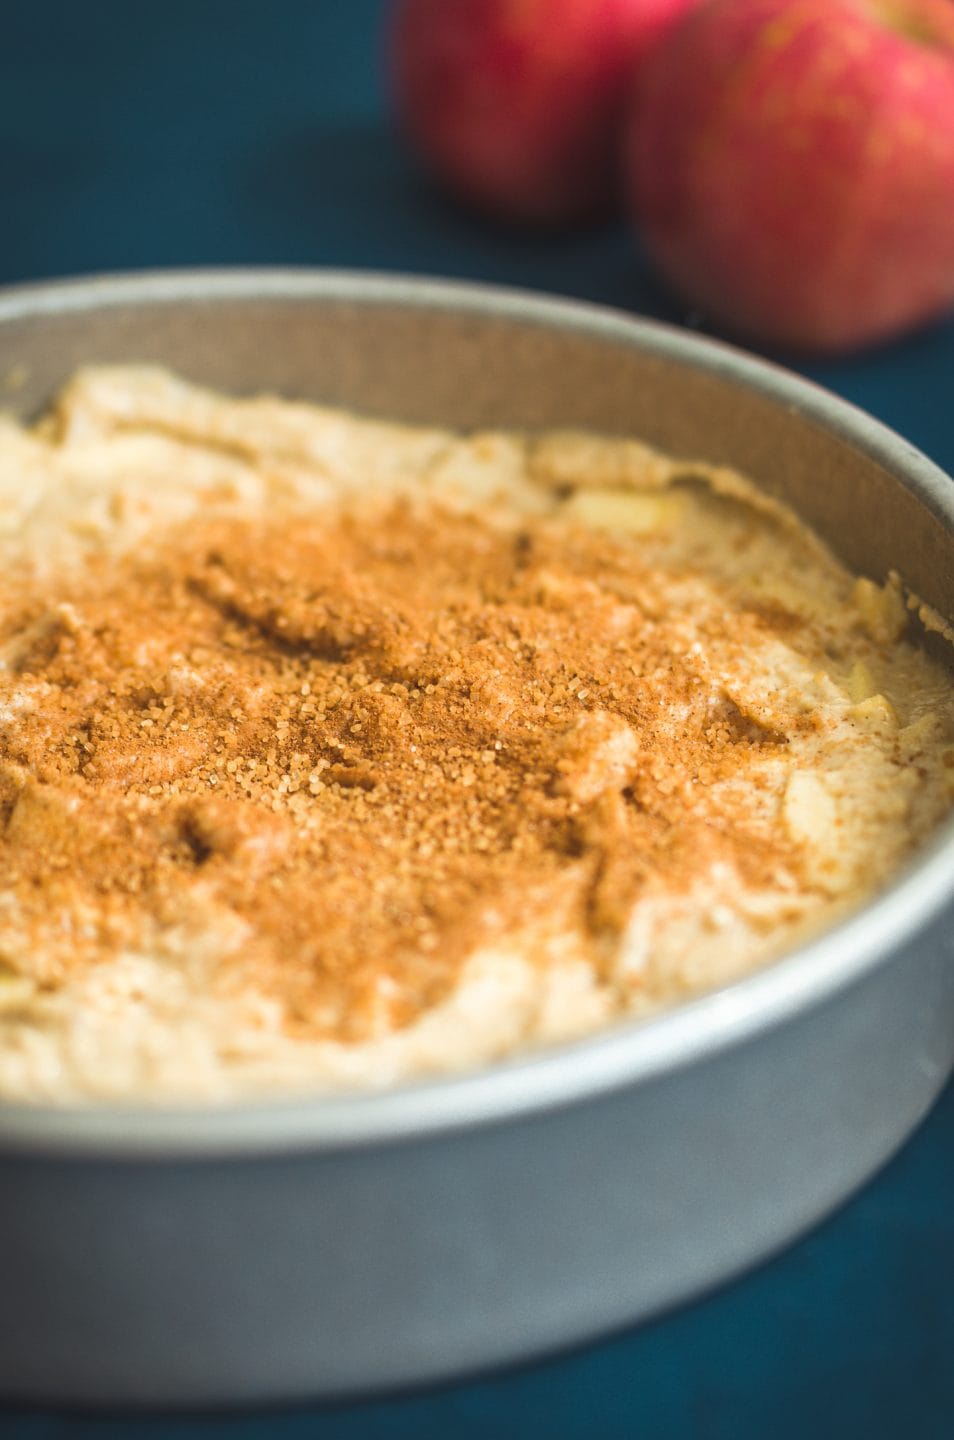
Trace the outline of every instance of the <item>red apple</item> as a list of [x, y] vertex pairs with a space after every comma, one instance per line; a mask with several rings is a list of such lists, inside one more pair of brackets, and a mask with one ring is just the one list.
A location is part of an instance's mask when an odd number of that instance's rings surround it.
[[807, 351], [840, 352], [881, 340], [945, 311], [954, 300], [954, 4], [949, 0], [710, 0], [666, 35], [640, 74], [626, 143], [628, 180], [637, 226], [662, 272], [688, 302], [746, 337]]
[[609, 209], [618, 190], [620, 122], [632, 72], [674, 19], [698, 0], [398, 0], [393, 16], [392, 65], [396, 106], [407, 132], [435, 173], [462, 198], [500, 217], [524, 222], [551, 223], [579, 219]]

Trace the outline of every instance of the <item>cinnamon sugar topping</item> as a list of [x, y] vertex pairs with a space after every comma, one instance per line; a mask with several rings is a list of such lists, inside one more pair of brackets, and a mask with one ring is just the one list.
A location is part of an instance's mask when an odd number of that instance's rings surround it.
[[[342, 510], [295, 525], [212, 521], [47, 593], [22, 598], [18, 627], [25, 640], [5, 686], [31, 687], [38, 705], [3, 738], [2, 796], [7, 820], [0, 851], [2, 882], [14, 891], [29, 958], [46, 987], [176, 924], [182, 898], [197, 887], [244, 922], [245, 942], [219, 966], [215, 985], [256, 987], [278, 997], [294, 1033], [360, 1039], [382, 1026], [404, 1025], [446, 995], [473, 949], [556, 910], [602, 953], [617, 940], [648, 877], [664, 869], [669, 884], [684, 888], [719, 855], [756, 884], [794, 862], [794, 849], [743, 807], [726, 805], [713, 782], [745, 773], [754, 751], [784, 747], [784, 738], [743, 720], [729, 702], [714, 705], [704, 663], [683, 641], [684, 618], [668, 614], [666, 575], [607, 537], [554, 525], [508, 531], [478, 517], [399, 501], [371, 516]], [[728, 618], [713, 612], [699, 627], [723, 630]]]

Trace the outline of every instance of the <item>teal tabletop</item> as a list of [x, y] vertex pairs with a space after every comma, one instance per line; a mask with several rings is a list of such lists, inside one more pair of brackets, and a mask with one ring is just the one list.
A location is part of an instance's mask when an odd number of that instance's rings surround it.
[[[190, 265], [328, 265], [464, 277], [561, 293], [688, 325], [703, 324], [662, 290], [624, 223], [550, 237], [502, 230], [461, 212], [434, 190], [405, 148], [391, 118], [383, 60], [387, 4], [377, 0], [278, 0], [272, 7], [241, 0], [166, 0], [162, 6], [128, 5], [115, 0], [4, 0], [0, 19], [0, 284], [95, 272]], [[808, 1437], [945, 1440], [954, 1435], [954, 1093], [950, 1086], [933, 1113], [887, 1168], [835, 1215], [784, 1253], [719, 1291], [669, 1315], [575, 1352], [511, 1371], [471, 1377], [424, 1392], [255, 1413], [122, 1416], [0, 1410], [2, 1440], [266, 1440], [356, 1440], [360, 1437], [638, 1437], [642, 1440], [804, 1440]], [[808, 363], [774, 356], [878, 416], [954, 473], [954, 318], [857, 357]]]

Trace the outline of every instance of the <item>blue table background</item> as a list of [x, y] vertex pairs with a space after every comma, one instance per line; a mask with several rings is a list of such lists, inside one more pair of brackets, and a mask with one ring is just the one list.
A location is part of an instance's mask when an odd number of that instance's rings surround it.
[[[384, 78], [383, 0], [278, 0], [269, 8], [239, 0], [166, 0], [162, 6], [3, 0], [0, 17], [0, 284], [92, 271], [202, 264], [317, 264], [443, 274], [551, 290], [683, 323], [698, 323], [660, 290], [623, 225], [561, 237], [514, 236], [462, 214], [430, 190], [391, 126]], [[638, 1437], [642, 1440], [804, 1440], [810, 1436], [947, 1440], [954, 1435], [954, 1088], [903, 1151], [850, 1205], [784, 1254], [692, 1307], [566, 1357], [428, 1392], [365, 1403], [226, 1416], [117, 1417], [0, 1411], [2, 1440], [266, 1440], [356, 1440], [360, 1437]], [[792, 366], [876, 414], [954, 473], [954, 319], [863, 357]]]

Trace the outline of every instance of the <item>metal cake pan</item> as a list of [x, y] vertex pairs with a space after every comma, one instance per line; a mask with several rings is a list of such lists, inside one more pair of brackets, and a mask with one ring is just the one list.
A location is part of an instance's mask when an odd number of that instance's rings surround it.
[[[698, 1294], [775, 1251], [832, 1209], [877, 1169], [926, 1113], [954, 1063], [954, 829], [947, 827], [885, 893], [848, 921], [765, 971], [647, 1021], [475, 1073], [371, 1095], [185, 1110], [0, 1107], [0, 1395], [55, 1404], [231, 1404], [381, 1390], [515, 1361], [648, 1317]], [[671, 452], [734, 465], [792, 504], [854, 568], [880, 579], [893, 567], [941, 613], [954, 614], [954, 484], [902, 439], [833, 396], [734, 349], [602, 309], [480, 287], [343, 273], [265, 271], [162, 274], [52, 284], [0, 293], [0, 379], [4, 406], [33, 414], [80, 363], [162, 361], [196, 380], [239, 392], [269, 389], [411, 420], [462, 425], [579, 425], [641, 436]]]

